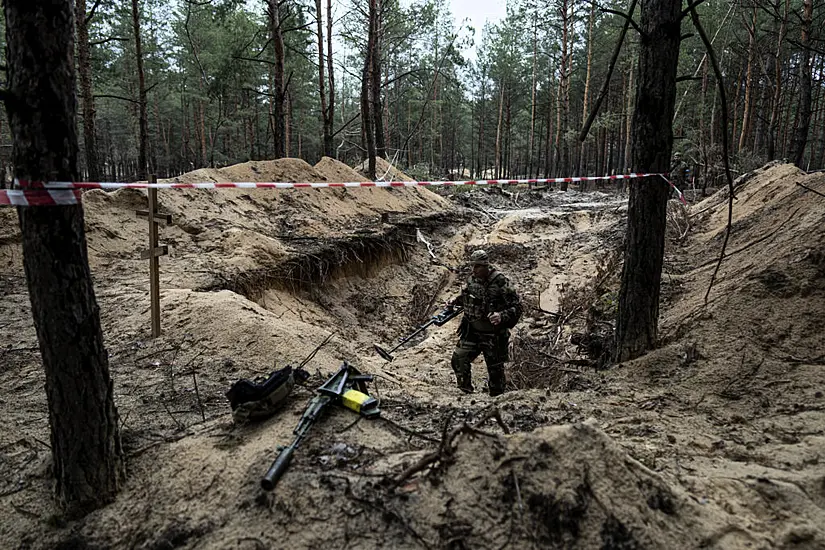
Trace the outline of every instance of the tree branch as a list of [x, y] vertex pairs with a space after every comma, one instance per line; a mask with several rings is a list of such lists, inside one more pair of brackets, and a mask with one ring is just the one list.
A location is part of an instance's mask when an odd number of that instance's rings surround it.
[[705, 2], [707, 0], [696, 0], [689, 3], [688, 7], [682, 11], [680, 18], [681, 19], [685, 17], [693, 11], [695, 10], [695, 8]]
[[728, 137], [729, 117], [723, 76], [710, 41], [702, 26], [695, 8], [699, 1], [691, 5], [690, 12], [693, 23], [705, 46], [715, 74], [721, 103], [723, 151], [722, 151], [726, 177], [728, 182], [729, 199], [728, 204], [728, 220], [721, 252], [706, 293], [704, 299], [706, 305], [709, 295], [724, 258], [732, 227], [732, 214], [734, 195], [733, 179], [731, 173], [728, 152], [729, 148]]
[[[579, 141], [584, 142], [597, 115], [601, 105], [606, 95], [620, 52], [636, 6], [637, 0], [632, 0], [623, 26], [611, 59], [606, 77], [592, 110], [589, 115], [579, 135]], [[640, 29], [640, 33], [644, 36]]]
[[105, 44], [109, 42], [115, 41], [119, 41], [126, 42], [130, 41], [130, 38], [124, 37], [118, 37], [114, 36], [100, 40], [94, 41], [89, 42], [90, 46], [97, 46]]
[[600, 8], [601, 12], [613, 14], [625, 19], [626, 23], [631, 24], [640, 35], [644, 36], [645, 34], [636, 22], [632, 18], [633, 10], [631, 9], [629, 14], [615, 10], [607, 8]]
[[676, 83], [687, 81], [700, 81], [704, 78], [702, 77], [690, 75], [684, 75], [676, 78]]
[[360, 117], [360, 112], [358, 112], [348, 121], [340, 128], [332, 134], [333, 138], [349, 126], [349, 125]]
[[112, 98], [121, 100], [137, 104], [140, 104], [140, 101], [122, 96], [111, 94], [94, 94], [94, 98]]
[[94, 16], [97, 9], [100, 5], [102, 1], [103, 0], [95, 0], [95, 2], [91, 9], [89, 10], [88, 14], [85, 15], [85, 21], [86, 25], [88, 25]]
[[243, 56], [232, 56], [232, 59], [250, 61], [268, 64], [271, 66], [275, 66], [275, 62], [265, 59], [252, 58]]

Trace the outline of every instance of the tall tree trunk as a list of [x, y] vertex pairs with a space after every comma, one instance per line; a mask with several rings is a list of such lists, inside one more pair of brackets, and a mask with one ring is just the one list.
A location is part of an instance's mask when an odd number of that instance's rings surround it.
[[752, 95], [754, 66], [756, 55], [756, 39], [757, 17], [758, 13], [756, 5], [753, 9], [752, 24], [748, 27], [749, 39], [749, 43], [746, 73], [744, 103], [743, 118], [741, 132], [739, 138], [737, 152], [741, 152], [746, 146], [746, 140], [751, 129]]
[[[322, 5], [321, 0], [315, 0], [317, 27], [318, 59], [319, 60], [318, 71], [320, 106], [323, 140], [323, 155], [330, 157], [333, 155], [333, 145], [332, 138], [333, 126], [329, 111], [326, 104], [325, 75], [326, 68], [324, 62], [324, 43], [322, 11]], [[331, 18], [331, 13], [327, 15]]]
[[135, 43], [135, 52], [138, 77], [139, 111], [139, 148], [137, 178], [139, 180], [147, 180], [147, 156], [148, 134], [147, 105], [147, 98], [142, 53], [140, 27], [140, 16], [138, 0], [132, 0], [132, 20]]
[[100, 177], [95, 128], [95, 118], [96, 114], [92, 88], [92, 79], [88, 21], [86, 13], [86, 0], [76, 0], [75, 7], [78, 45], [77, 45], [78, 67], [82, 105], [83, 126], [85, 154], [88, 177], [90, 181], [98, 181]]
[[632, 63], [629, 71], [628, 84], [628, 91], [627, 100], [625, 129], [626, 127], [625, 146], [624, 169], [626, 173], [635, 169], [632, 165], [632, 122], [633, 113], [632, 102], [634, 95], [634, 79], [635, 69]]
[[327, 12], [328, 16], [327, 23], [327, 65], [329, 89], [328, 119], [330, 127], [330, 149], [328, 156], [335, 158], [336, 156], [333, 141], [334, 116], [335, 112], [335, 88], [334, 81], [332, 23], [332, 0], [327, 0]]
[[496, 134], [495, 151], [495, 178], [501, 178], [501, 172], [502, 168], [501, 164], [502, 152], [502, 134], [504, 95], [504, 84], [503, 81], [500, 85], [499, 101], [498, 118]]
[[[639, 356], [656, 345], [658, 334], [659, 299], [664, 250], [666, 218], [666, 206], [670, 188], [657, 178], [641, 181], [633, 179], [630, 192], [625, 256], [619, 300], [616, 335], [616, 360], [620, 362]], [[639, 45], [638, 87], [633, 122], [632, 154], [634, 171], [651, 173], [665, 173], [669, 170], [673, 141], [672, 123], [675, 109], [677, 71], [680, 42], [681, 14], [681, 0], [642, 0], [640, 25], [645, 35]]]
[[[113, 399], [113, 389], [88, 262], [82, 205], [18, 208], [25, 268], [33, 317], [46, 378], [45, 385], [48, 402], [56, 497], [69, 517], [78, 517], [113, 500], [124, 473], [117, 412]], [[13, 141], [12, 157], [17, 177], [22, 180], [41, 181], [45, 180], [74, 181], [77, 176], [77, 143], [74, 56], [74, 12], [72, 0], [33, 2], [29, 0], [5, 0], [9, 98], [6, 105]]]
[[798, 113], [799, 123], [794, 133], [791, 145], [791, 152], [790, 157], [799, 168], [804, 169], [804, 154], [806, 148], [811, 117], [812, 93], [811, 45], [811, 35], [813, 0], [803, 0], [803, 7], [801, 37], [801, 43], [800, 90]]
[[535, 131], [536, 114], [537, 74], [537, 39], [538, 17], [534, 13], [532, 47], [532, 69], [531, 92], [531, 114], [530, 129], [528, 149], [528, 178], [533, 174], [534, 135]]
[[273, 81], [272, 85], [274, 97], [272, 108], [274, 157], [278, 159], [287, 156], [287, 135], [285, 105], [285, 63], [283, 35], [281, 25], [280, 0], [267, 0], [268, 6], [268, 17], [270, 32], [275, 54], [273, 69]]
[[375, 138], [376, 155], [383, 158], [386, 157], [386, 146], [384, 130], [384, 121], [381, 97], [381, 78], [382, 74], [381, 65], [381, 52], [382, 40], [381, 15], [383, 8], [383, 3], [379, 0], [371, 0], [375, 3], [374, 30], [373, 50], [370, 57], [372, 66], [371, 81], [372, 90], [371, 97], [373, 105], [372, 108], [372, 119]]
[[[570, 0], [562, 0], [561, 6], [562, 20], [562, 44], [560, 74], [557, 102], [556, 155], [556, 167], [557, 175], [561, 176], [563, 171], [568, 171], [568, 148], [566, 144], [566, 133], [568, 129], [569, 115], [569, 80], [570, 68], [569, 61], [571, 16], [570, 11], [571, 7]], [[563, 182], [560, 186], [561, 191], [566, 191], [569, 183]]]
[[[588, 106], [590, 86], [592, 57], [593, 25], [595, 16], [596, 4], [592, 3], [588, 28], [588, 45], [587, 56], [586, 75], [583, 100], [582, 115], [582, 121], [587, 120], [589, 105]], [[585, 162], [586, 142], [582, 141], [580, 148], [580, 153], [579, 164], [577, 172], [581, 175], [585, 175]]]
[[774, 66], [775, 70], [774, 92], [770, 117], [768, 140], [768, 159], [773, 161], [777, 156], [777, 144], [779, 133], [779, 120], [781, 111], [782, 87], [782, 51], [783, 43], [786, 31], [789, 11], [790, 0], [785, 0], [785, 5], [782, 19], [779, 23], [779, 26]]
[[361, 112], [362, 134], [367, 164], [367, 177], [373, 181], [376, 177], [376, 158], [375, 141], [373, 103], [371, 95], [373, 90], [372, 81], [372, 74], [374, 67], [372, 56], [375, 50], [376, 32], [375, 21], [377, 17], [377, 0], [369, 0], [368, 25], [368, 36], [367, 47], [362, 74], [361, 103]]
[[477, 165], [475, 178], [484, 178], [483, 171], [487, 168], [483, 163], [485, 143], [485, 102], [487, 75], [485, 66], [482, 72], [482, 78], [480, 90], [481, 94], [479, 104], [479, 125], [477, 155]]

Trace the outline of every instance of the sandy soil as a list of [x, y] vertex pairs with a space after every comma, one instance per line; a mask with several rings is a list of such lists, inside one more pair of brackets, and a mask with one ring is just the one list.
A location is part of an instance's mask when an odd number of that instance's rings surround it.
[[[671, 204], [661, 318], [662, 347], [641, 358], [616, 367], [604, 361], [615, 315], [626, 199], [613, 191], [477, 190], [440, 196], [427, 190], [161, 191], [162, 209], [173, 214], [173, 225], [160, 230], [172, 253], [161, 260], [163, 337], [149, 338], [146, 264], [138, 259], [147, 232], [133, 211], [146, 206], [146, 195], [140, 191], [89, 192], [84, 195], [90, 254], [128, 460], [128, 477], [117, 501], [77, 522], [66, 522], [51, 501], [48, 418], [37, 344], [31, 321], [14, 210], [0, 208], [0, 389], [0, 408], [7, 427], [0, 435], [0, 539], [7, 548], [397, 548], [825, 548], [825, 336], [824, 200], [799, 184], [825, 193], [825, 174], [806, 175], [789, 165], [775, 165], [739, 179], [726, 258], [705, 301], [727, 222], [727, 193], [723, 190], [688, 209]], [[468, 251], [484, 246], [517, 287], [528, 307], [513, 334], [509, 392], [496, 398], [457, 391], [449, 365], [456, 323], [429, 330], [385, 363], [371, 349], [375, 341], [389, 347], [460, 290]], [[382, 419], [360, 421], [345, 409], [332, 410], [312, 431], [274, 493], [262, 493], [258, 481], [281, 445], [286, 443], [314, 387], [344, 359], [377, 376], [371, 390], [382, 399]], [[294, 392], [286, 409], [263, 424], [235, 427], [224, 394], [233, 381], [304, 360], [328, 336], [330, 340], [307, 365], [314, 376]], [[182, 175], [182, 181], [354, 181], [364, 176], [328, 158], [313, 166], [289, 158]], [[475, 386], [485, 388], [485, 370], [480, 360], [474, 365]], [[425, 459], [430, 466], [408, 476], [403, 472]]]

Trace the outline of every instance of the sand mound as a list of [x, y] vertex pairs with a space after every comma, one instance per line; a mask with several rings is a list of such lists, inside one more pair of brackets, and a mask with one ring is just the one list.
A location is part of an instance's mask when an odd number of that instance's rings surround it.
[[[410, 487], [410, 512], [426, 527], [418, 533], [436, 546], [458, 540], [467, 548], [695, 548], [714, 525], [700, 522], [700, 512], [694, 503], [669, 487], [660, 477], [629, 457], [605, 434], [587, 424], [546, 428], [506, 438], [488, 436], [462, 439], [455, 453], [455, 462], [434, 475], [432, 481], [415, 483]], [[444, 518], [444, 524], [433, 520], [433, 516]]]
[[340, 183], [349, 182], [358, 182], [364, 179], [363, 175], [340, 161], [324, 156], [314, 167], [314, 169], [328, 178], [328, 181]]
[[[693, 258], [698, 265], [680, 276], [680, 282], [687, 286], [665, 318], [665, 325], [683, 332], [724, 323], [741, 324], [744, 335], [749, 335], [762, 349], [784, 357], [815, 357], [821, 354], [825, 339], [820, 329], [825, 323], [825, 301], [817, 297], [825, 297], [825, 257], [821, 245], [825, 236], [822, 214], [825, 209], [824, 199], [804, 187], [825, 193], [825, 173], [806, 175], [791, 165], [770, 165], [743, 178], [737, 189], [733, 212], [733, 227], [725, 256], [706, 309], [702, 304], [711, 274], [716, 265], [727, 222], [727, 191], [723, 190], [693, 207], [695, 223], [699, 230], [679, 256]], [[695, 316], [713, 313], [713, 319], [697, 325]], [[747, 316], [748, 322], [742, 325], [742, 316]]]
[[[415, 181], [415, 180], [396, 168], [396, 167], [382, 157], [376, 157], [376, 177], [377, 177], [385, 181]], [[366, 161], [356, 167], [355, 169], [362, 174], [362, 179], [366, 171], [368, 164]]]
[[[338, 239], [367, 232], [378, 233], [382, 232], [381, 215], [386, 212], [397, 212], [409, 216], [426, 216], [453, 209], [448, 201], [426, 189], [364, 189], [303, 189], [281, 190], [251, 189], [193, 190], [186, 189], [162, 190], [157, 194], [161, 211], [172, 214], [174, 224], [160, 229], [161, 242], [170, 246], [170, 255], [162, 260], [167, 280], [175, 280], [177, 288], [194, 288], [209, 284], [215, 273], [270, 269], [295, 254], [295, 245], [318, 239]], [[91, 264], [93, 269], [117, 261], [133, 261], [134, 269], [139, 269], [139, 252], [147, 247], [148, 233], [146, 221], [137, 217], [134, 210], [145, 209], [147, 204], [146, 190], [123, 189], [115, 192], [93, 191], [86, 193], [84, 201]], [[322, 159], [317, 170], [302, 160], [289, 158], [272, 161], [253, 161], [218, 169], [199, 169], [168, 181], [189, 183], [202, 182], [253, 182], [274, 181], [297, 182], [357, 181], [364, 178], [342, 163], [328, 158]], [[220, 252], [213, 257], [206, 257], [213, 252]]]

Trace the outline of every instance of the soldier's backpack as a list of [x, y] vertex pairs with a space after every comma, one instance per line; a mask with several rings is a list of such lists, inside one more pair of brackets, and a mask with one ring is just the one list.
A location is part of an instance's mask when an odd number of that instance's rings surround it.
[[293, 369], [290, 365], [281, 369], [274, 371], [267, 377], [259, 377], [254, 380], [242, 379], [234, 383], [226, 394], [231, 406], [233, 418], [236, 423], [241, 424], [251, 420], [258, 420], [270, 417], [283, 407], [296, 382], [302, 383], [309, 377], [309, 373], [302, 369]]

